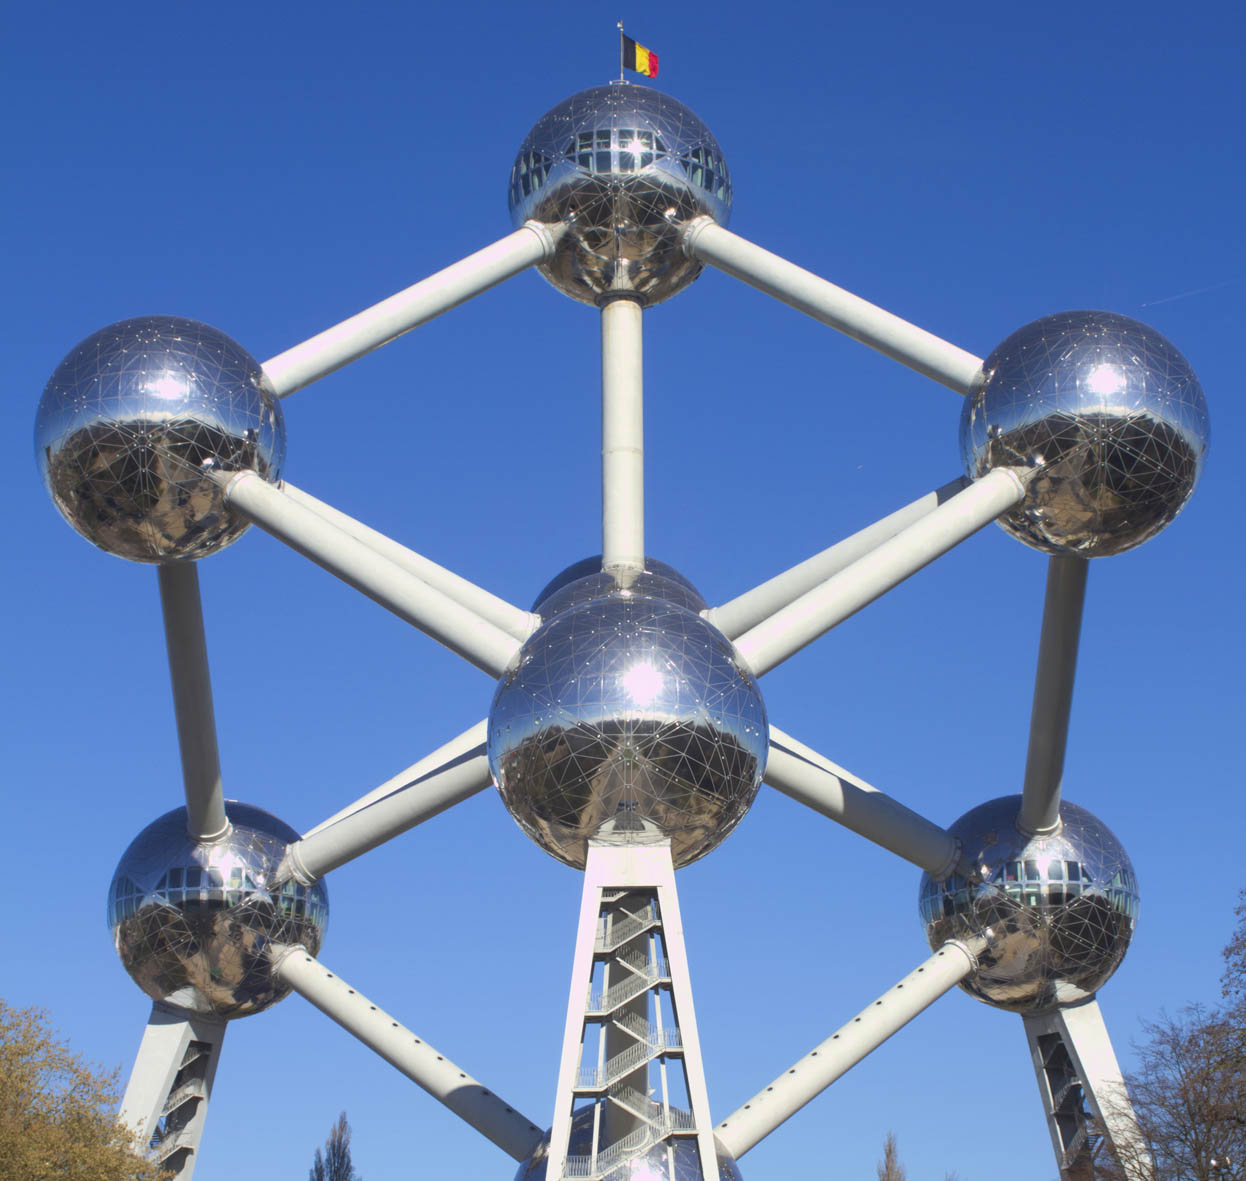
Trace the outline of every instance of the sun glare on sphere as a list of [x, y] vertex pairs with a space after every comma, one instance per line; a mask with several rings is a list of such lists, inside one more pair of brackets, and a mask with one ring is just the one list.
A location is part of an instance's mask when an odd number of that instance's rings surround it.
[[624, 675], [623, 684], [629, 696], [634, 703], [641, 706], [649, 705], [661, 691], [663, 686], [663, 679], [661, 673], [648, 664], [640, 664], [635, 666]]

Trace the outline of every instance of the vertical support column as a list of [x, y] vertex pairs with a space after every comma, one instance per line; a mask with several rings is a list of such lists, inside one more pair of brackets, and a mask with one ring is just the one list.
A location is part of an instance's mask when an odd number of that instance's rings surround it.
[[642, 304], [635, 299], [621, 296], [612, 298], [601, 307], [602, 347], [602, 423], [603, 569], [619, 572], [644, 570], [643, 359]]
[[[1142, 1138], [1104, 1021], [1095, 998], [1042, 1016], [1024, 1016], [1024, 1024], [1061, 1181], [1094, 1181], [1094, 1158], [1099, 1151], [1109, 1151], [1118, 1158], [1126, 1174], [1140, 1181], [1148, 1174]], [[1106, 1138], [1097, 1133], [1095, 1121], [1106, 1130]]]
[[197, 567], [193, 562], [162, 564], [157, 568], [187, 806], [187, 827], [192, 839], [203, 841], [219, 839], [230, 827], [224, 808], [218, 748]]
[[142, 1143], [150, 1146], [153, 1155], [163, 1168], [171, 1171], [176, 1181], [190, 1181], [194, 1171], [226, 1025], [221, 1019], [175, 1011], [157, 1005], [153, 1007], [121, 1105], [119, 1118], [133, 1129]]
[[[664, 1159], [674, 1176], [674, 1162], [706, 1181], [719, 1175], [669, 842], [644, 845], [590, 843], [547, 1164], [547, 1178], [603, 1177], [631, 1163]], [[671, 1081], [681, 1067], [687, 1106], [686, 1110], [672, 1094]], [[572, 1128], [578, 1102], [582, 1124]], [[663, 1014], [664, 998], [669, 1005], [670, 1021]]]

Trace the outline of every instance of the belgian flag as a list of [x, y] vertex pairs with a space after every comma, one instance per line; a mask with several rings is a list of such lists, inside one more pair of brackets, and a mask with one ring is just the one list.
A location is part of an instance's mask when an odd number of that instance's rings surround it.
[[623, 67], [652, 78], [657, 76], [659, 68], [658, 55], [625, 35], [621, 33], [622, 41]]

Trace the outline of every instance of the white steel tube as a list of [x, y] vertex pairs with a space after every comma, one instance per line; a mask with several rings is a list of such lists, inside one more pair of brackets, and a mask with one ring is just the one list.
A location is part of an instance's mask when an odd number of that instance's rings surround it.
[[621, 297], [606, 303], [601, 310], [602, 379], [602, 426], [603, 568], [607, 570], [638, 571], [644, 569], [643, 362], [642, 305], [634, 299]]
[[981, 359], [715, 224], [706, 216], [693, 221], [685, 231], [684, 250], [691, 257], [710, 264], [822, 322], [962, 394], [969, 394], [981, 376]]
[[790, 1068], [716, 1127], [716, 1135], [728, 1152], [738, 1159], [976, 968], [976, 958], [964, 944], [954, 941], [944, 944], [934, 955]]
[[228, 505], [277, 538], [495, 678], [500, 677], [520, 645], [517, 640], [384, 557], [292, 499], [250, 470], [223, 478]]
[[188, 833], [194, 840], [211, 842], [224, 836], [230, 828], [225, 811], [208, 660], [197, 569], [193, 561], [159, 565], [158, 578], [186, 800]]
[[541, 1129], [334, 974], [299, 946], [286, 950], [273, 966], [277, 977], [513, 1158], [522, 1161], [527, 1159], [544, 1134]]
[[307, 885], [330, 871], [488, 788], [492, 783], [487, 754], [482, 746], [428, 775], [406, 783], [387, 796], [289, 846], [285, 855], [290, 875]]
[[969, 481], [962, 477], [896, 511], [845, 539], [729, 601], [702, 613], [706, 619], [730, 639], [734, 639], [772, 614], [865, 555], [916, 521], [927, 515], [945, 501], [968, 486]]
[[1052, 556], [1049, 561], [1021, 809], [1017, 827], [1029, 835], [1053, 832], [1059, 825], [1061, 786], [1089, 564], [1089, 559], [1073, 556]]
[[769, 751], [764, 779], [767, 784], [930, 873], [938, 881], [953, 873], [961, 857], [960, 843], [945, 830], [771, 726]]
[[476, 724], [352, 803], [303, 834], [305, 840], [339, 821], [400, 790], [410, 783], [428, 777], [482, 746], [487, 740], [487, 718]]
[[997, 468], [886, 542], [749, 630], [736, 640], [736, 649], [757, 676], [765, 673], [989, 523], [1024, 497], [1026, 484], [1034, 469]]
[[278, 396], [283, 398], [454, 307], [549, 256], [563, 227], [529, 222], [509, 235], [400, 292], [264, 362], [263, 369]]
[[521, 641], [527, 638], [539, 623], [539, 617], [519, 608], [311, 495], [286, 481], [282, 481], [281, 490], [294, 502], [311, 510], [321, 517], [442, 593]]

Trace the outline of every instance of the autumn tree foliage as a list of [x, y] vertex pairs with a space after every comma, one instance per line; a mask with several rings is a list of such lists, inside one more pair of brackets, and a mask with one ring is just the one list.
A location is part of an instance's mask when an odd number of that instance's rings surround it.
[[139, 1151], [131, 1131], [119, 1123], [115, 1115], [117, 1076], [88, 1065], [56, 1036], [42, 1010], [10, 1007], [0, 999], [0, 1181], [164, 1181], [169, 1175]]

